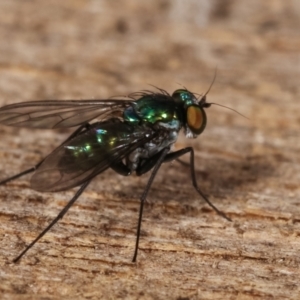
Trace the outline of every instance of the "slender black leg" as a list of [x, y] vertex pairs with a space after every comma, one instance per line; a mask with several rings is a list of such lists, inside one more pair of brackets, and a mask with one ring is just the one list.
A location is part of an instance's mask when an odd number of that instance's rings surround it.
[[[32, 167], [13, 176], [0, 181], [0, 185], [2, 185], [6, 184], [6, 183], [21, 177], [27, 174], [34, 172], [42, 163], [45, 159], [45, 158], [42, 160], [37, 164], [33, 167]], [[90, 125], [88, 123], [83, 125], [82, 125], [67, 138], [61, 145], [65, 143], [73, 138], [77, 135], [82, 131], [82, 129], [86, 128], [88, 129]]]
[[5, 179], [1, 181], [0, 180], [0, 185], [2, 185], [6, 184], [6, 183], [21, 177], [25, 175], [35, 171], [39, 165], [43, 162], [43, 159], [40, 163], [35, 166], [28, 169], [11, 177]]
[[145, 173], [151, 170], [157, 163], [157, 162], [160, 158], [162, 151], [159, 152], [151, 157], [152, 158], [149, 158], [141, 164], [140, 164], [136, 170], [136, 175], [139, 176], [140, 176]]
[[184, 166], [189, 167], [190, 167], [190, 164], [178, 158], [175, 160], [177, 161]]
[[138, 223], [137, 228], [136, 242], [134, 254], [132, 262], [135, 262], [137, 257], [140, 235], [142, 219], [144, 203], [153, 181], [156, 175], [166, 156], [170, 150], [169, 148], [165, 148], [165, 149], [161, 151], [161, 154], [159, 159], [158, 159], [149, 179], [145, 189], [140, 199], [140, 206]]
[[[189, 147], [170, 153], [165, 157], [164, 162], [168, 162], [174, 160], [174, 159], [178, 160], [179, 157], [189, 152], [190, 154], [190, 162], [191, 172], [192, 182], [194, 187], [199, 194], [206, 202], [209, 206], [217, 212], [220, 216], [224, 217], [227, 221], [232, 221], [229, 217], [225, 216], [227, 215], [216, 208], [211, 202], [203, 193], [198, 186], [196, 178], [195, 170], [194, 157], [194, 151], [192, 147]], [[182, 162], [181, 160], [178, 161]]]
[[56, 224], [59, 220], [63, 218], [63, 217], [74, 203], [83, 192], [88, 185], [91, 181], [92, 180], [89, 180], [82, 185], [73, 197], [67, 204], [60, 212], [56, 217], [56, 218], [52, 220], [50, 224], [35, 238], [15, 259], [14, 257], [13, 262], [15, 262], [15, 263], [20, 260], [27, 251], [37, 242]]

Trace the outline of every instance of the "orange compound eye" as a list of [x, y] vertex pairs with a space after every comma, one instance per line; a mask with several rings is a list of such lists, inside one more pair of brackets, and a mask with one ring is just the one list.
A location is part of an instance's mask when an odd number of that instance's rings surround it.
[[206, 120], [207, 122], [205, 111], [201, 108], [198, 106], [194, 105], [187, 107], [187, 123], [190, 129], [193, 133], [198, 135], [198, 134], [202, 133], [206, 126]]

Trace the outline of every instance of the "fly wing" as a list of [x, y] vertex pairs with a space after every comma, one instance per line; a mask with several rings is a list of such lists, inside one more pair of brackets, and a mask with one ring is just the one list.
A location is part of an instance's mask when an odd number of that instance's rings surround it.
[[95, 123], [92, 127], [76, 136], [72, 139], [63, 144], [51, 153], [38, 168], [31, 179], [31, 185], [33, 189], [40, 191], [58, 191], [65, 190], [80, 185], [110, 167], [112, 164], [121, 160], [137, 148], [155, 137], [152, 132], [143, 128], [126, 124], [116, 119], [107, 122]]
[[66, 101], [50, 100], [26, 102], [9, 105], [0, 108], [0, 123], [11, 126], [19, 127], [42, 128], [46, 129], [71, 127], [81, 125], [99, 117], [98, 121], [102, 121], [121, 114], [125, 107], [129, 106], [132, 101], [124, 100], [110, 100], [70, 100]]

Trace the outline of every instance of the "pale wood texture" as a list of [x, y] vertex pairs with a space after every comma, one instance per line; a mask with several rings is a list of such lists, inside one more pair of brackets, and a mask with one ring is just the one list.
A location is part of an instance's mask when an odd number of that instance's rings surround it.
[[[208, 124], [206, 131], [196, 140], [180, 139], [175, 148], [191, 145], [195, 148], [198, 182], [216, 206], [233, 218], [232, 224], [216, 215], [192, 189], [188, 169], [176, 162], [162, 167], [149, 194], [150, 205], [146, 206], [138, 262], [131, 264], [140, 196], [149, 176], [124, 178], [110, 171], [99, 175], [66, 216], [16, 265], [11, 260], [43, 229], [73, 195], [75, 190], [50, 194], [36, 192], [30, 189], [28, 176], [0, 187], [0, 294], [7, 299], [80, 299], [300, 299], [300, 255], [300, 133], [300, 87], [300, 1], [221, 0], [217, 1], [99, 1], [68, 0], [36, 1], [1, 0], [0, 5], [0, 105], [35, 99], [68, 99], [103, 98], [151, 88], [150, 83], [171, 92], [181, 84], [198, 93], [205, 93], [218, 67], [217, 78], [207, 100], [231, 107], [248, 116], [248, 120], [224, 108], [213, 106], [207, 110]], [[0, 160], [1, 179], [12, 175], [33, 165], [58, 145], [69, 132], [18, 129], [1, 126]]]

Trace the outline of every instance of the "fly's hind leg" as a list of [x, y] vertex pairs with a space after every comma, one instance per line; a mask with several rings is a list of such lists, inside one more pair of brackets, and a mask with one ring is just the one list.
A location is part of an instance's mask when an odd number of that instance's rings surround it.
[[67, 204], [60, 212], [51, 222], [32, 242], [15, 258], [13, 260], [14, 263], [18, 262], [30, 248], [31, 248], [48, 232], [59, 220], [63, 218], [63, 217], [74, 203], [79, 197], [83, 192], [91, 181], [92, 180], [89, 180], [84, 183], [83, 183], [79, 189], [69, 202]]

